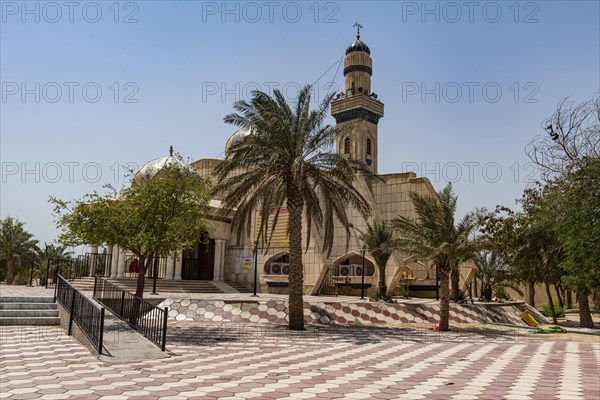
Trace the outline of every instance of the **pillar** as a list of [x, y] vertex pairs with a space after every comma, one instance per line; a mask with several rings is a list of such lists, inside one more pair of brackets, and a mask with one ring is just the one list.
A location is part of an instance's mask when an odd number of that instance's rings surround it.
[[181, 280], [182, 278], [181, 273], [182, 275], [182, 270], [183, 252], [184, 251], [181, 250], [177, 251], [176, 256], [174, 267], [174, 275], [173, 279], [176, 280]]
[[165, 279], [170, 280], [174, 279], [174, 275], [175, 263], [176, 262], [175, 257], [172, 255], [166, 258], [166, 270]]
[[96, 274], [96, 270], [98, 263], [98, 246], [96, 245], [92, 245], [91, 248], [90, 260], [89, 269], [89, 276], [93, 276]]
[[124, 250], [120, 248], [119, 249], [119, 255], [116, 278], [123, 278], [124, 276], [126, 265], [126, 254]]
[[113, 278], [117, 278], [118, 267], [119, 255], [120, 251], [118, 246], [114, 245], [112, 251], [111, 269], [111, 273], [110, 277]]
[[113, 246], [107, 246], [105, 262], [105, 267], [104, 276], [108, 278], [111, 274], [112, 257], [113, 251]]
[[214, 271], [214, 279], [212, 280], [220, 281], [224, 280], [225, 253], [226, 241], [222, 239], [215, 239], [215, 248]]

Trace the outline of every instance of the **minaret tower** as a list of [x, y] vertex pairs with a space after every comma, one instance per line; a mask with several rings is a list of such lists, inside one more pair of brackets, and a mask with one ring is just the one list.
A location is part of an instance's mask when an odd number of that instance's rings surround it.
[[356, 22], [357, 37], [347, 49], [344, 61], [344, 72], [345, 90], [337, 95], [331, 106], [331, 112], [341, 131], [337, 139], [337, 153], [355, 159], [364, 161], [371, 168], [373, 172], [377, 173], [377, 151], [378, 146], [377, 129], [378, 120], [384, 115], [384, 104], [377, 99], [377, 95], [371, 91], [372, 61], [369, 48], [360, 38], [360, 30], [362, 26]]

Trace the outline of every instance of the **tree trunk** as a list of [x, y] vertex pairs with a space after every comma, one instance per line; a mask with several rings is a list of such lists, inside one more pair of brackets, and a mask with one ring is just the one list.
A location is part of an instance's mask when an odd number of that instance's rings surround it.
[[289, 217], [289, 320], [289, 330], [304, 330], [303, 284], [302, 244], [302, 214], [303, 204], [301, 196], [296, 193], [288, 193], [288, 197], [287, 201]]
[[582, 293], [577, 293], [577, 296], [579, 304], [579, 309], [580, 327], [589, 328], [594, 328], [594, 323], [591, 314], [589, 304], [589, 300], [587, 295]]
[[547, 296], [550, 309], [550, 311], [552, 318], [554, 324], [558, 324], [556, 313], [554, 307], [554, 305], [550, 289], [550, 285], [548, 281], [546, 279], [545, 282], [544, 281]]
[[491, 285], [482, 285], [481, 291], [481, 295], [482, 299], [489, 302], [492, 298], [492, 294], [493, 290]]
[[439, 331], [448, 331], [449, 329], [449, 267], [440, 267], [438, 271], [440, 278], [440, 316]]
[[477, 299], [478, 297], [478, 282], [477, 275], [475, 275], [474, 282], [474, 295]]
[[137, 283], [135, 295], [136, 297], [143, 298], [144, 291], [145, 285], [146, 261], [148, 261], [144, 258], [142, 258], [138, 260], [138, 270]]
[[459, 280], [460, 282], [460, 267], [458, 266], [456, 267], [451, 269], [451, 281], [452, 291], [451, 295], [452, 299], [454, 302], [458, 302], [460, 299]]
[[379, 273], [379, 289], [380, 295], [384, 300], [388, 300], [387, 291], [386, 273], [386, 264], [382, 265], [384, 266], [378, 265]]
[[564, 301], [561, 295], [559, 286], [555, 284], [554, 285], [554, 286], [557, 297], [558, 302], [561, 308], [564, 308]]
[[14, 259], [9, 258], [8, 260], [7, 258], [7, 269], [6, 276], [5, 280], [7, 285], [12, 285], [14, 281], [15, 273], [14, 271], [15, 267], [15, 263]]
[[572, 294], [571, 290], [567, 289], [566, 292], [566, 301], [567, 309], [572, 309], [573, 307], [573, 303]]
[[533, 307], [535, 307], [535, 282], [531, 281], [529, 281], [528, 284], [528, 303]]

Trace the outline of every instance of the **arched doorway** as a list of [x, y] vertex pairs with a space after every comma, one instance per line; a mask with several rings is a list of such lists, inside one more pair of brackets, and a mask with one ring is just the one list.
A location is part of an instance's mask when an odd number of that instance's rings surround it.
[[192, 250], [186, 250], [183, 255], [182, 276], [183, 280], [214, 280], [215, 239], [208, 239], [207, 243], [203, 240], [199, 241]]

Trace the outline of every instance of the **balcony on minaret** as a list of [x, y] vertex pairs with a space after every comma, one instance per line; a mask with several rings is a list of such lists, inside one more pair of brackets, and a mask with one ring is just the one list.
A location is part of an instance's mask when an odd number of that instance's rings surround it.
[[379, 120], [384, 114], [384, 104], [376, 98], [374, 93], [369, 94], [357, 91], [353, 94], [344, 96], [340, 94], [331, 104], [331, 115], [335, 118], [337, 123], [355, 120], [365, 119], [377, 125]]

